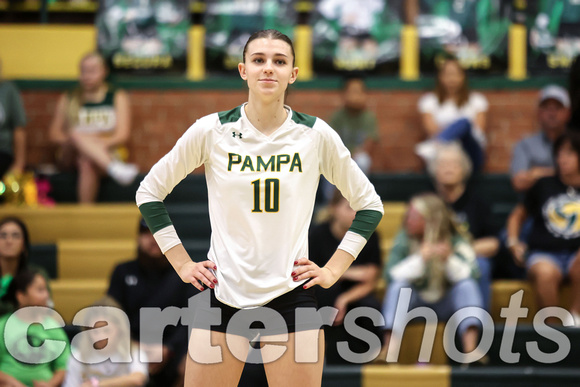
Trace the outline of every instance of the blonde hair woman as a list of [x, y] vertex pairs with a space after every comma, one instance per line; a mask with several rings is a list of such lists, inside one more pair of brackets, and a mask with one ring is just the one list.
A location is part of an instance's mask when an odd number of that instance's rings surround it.
[[50, 127], [50, 140], [60, 146], [58, 163], [65, 168], [77, 167], [79, 175], [77, 189], [79, 203], [91, 203], [96, 201], [101, 176], [106, 173], [121, 185], [128, 185], [134, 180], [138, 172], [137, 167], [131, 164], [126, 164], [122, 160], [126, 152], [123, 147], [129, 139], [130, 131], [130, 109], [129, 98], [126, 92], [113, 88], [105, 82], [108, 70], [103, 57], [97, 53], [89, 53], [80, 60], [80, 72], [79, 87], [62, 95], [58, 101], [55, 114]]
[[[415, 196], [411, 199], [403, 227], [397, 236], [390, 254], [385, 273], [389, 285], [384, 299], [383, 310], [386, 331], [384, 345], [379, 358], [385, 361], [390, 340], [396, 339], [390, 336], [393, 330], [398, 328], [401, 321], [395, 321], [395, 315], [401, 289], [409, 288], [412, 292], [408, 310], [421, 306], [429, 307], [435, 312], [440, 320], [447, 320], [457, 311], [466, 307], [483, 307], [482, 298], [475, 278], [478, 274], [474, 251], [469, 242], [469, 236], [462, 233], [456, 224], [446, 204], [434, 193], [426, 193]], [[476, 349], [481, 318], [478, 314], [463, 320], [459, 325], [459, 334], [462, 338], [463, 352], [468, 353]]]

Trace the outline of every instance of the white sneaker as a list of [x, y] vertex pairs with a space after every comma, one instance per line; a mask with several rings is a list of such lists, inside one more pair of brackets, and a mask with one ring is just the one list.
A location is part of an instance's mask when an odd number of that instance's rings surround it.
[[109, 165], [107, 169], [108, 174], [120, 185], [124, 186], [128, 186], [134, 181], [137, 176], [139, 172], [138, 167], [134, 164], [130, 164], [124, 163], [120, 161], [112, 161]]

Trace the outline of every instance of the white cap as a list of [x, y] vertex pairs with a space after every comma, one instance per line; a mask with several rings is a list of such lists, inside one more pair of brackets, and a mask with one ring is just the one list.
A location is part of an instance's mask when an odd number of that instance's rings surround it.
[[565, 107], [569, 109], [571, 105], [569, 95], [567, 90], [560, 86], [554, 85], [550, 85], [543, 88], [540, 92], [538, 101], [538, 105], [549, 99], [553, 99], [561, 103]]

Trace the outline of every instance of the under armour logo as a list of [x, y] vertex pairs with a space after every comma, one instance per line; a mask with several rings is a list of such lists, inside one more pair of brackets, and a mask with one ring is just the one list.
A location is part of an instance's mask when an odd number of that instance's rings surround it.
[[138, 283], [138, 278], [134, 275], [128, 275], [125, 277], [125, 281], [126, 285], [131, 286], [136, 286]]
[[238, 136], [241, 140], [242, 136], [242, 133], [236, 133], [235, 131], [233, 132], [232, 133], [232, 137], [236, 138], [234, 137]]

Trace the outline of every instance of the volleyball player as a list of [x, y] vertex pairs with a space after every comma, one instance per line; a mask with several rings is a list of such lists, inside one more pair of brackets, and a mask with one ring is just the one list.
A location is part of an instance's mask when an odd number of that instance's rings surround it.
[[[319, 118], [296, 112], [284, 104], [286, 88], [296, 80], [298, 68], [294, 66], [294, 49], [288, 37], [275, 30], [264, 30], [253, 34], [244, 47], [243, 62], [239, 64], [239, 74], [249, 87], [249, 101], [229, 111], [211, 114], [200, 119], [189, 128], [170, 152], [154, 165], [139, 187], [136, 198], [138, 206], [160, 247], [182, 279], [201, 290], [206, 286], [211, 293], [211, 306], [221, 308], [221, 325], [211, 326], [211, 344], [221, 346], [222, 361], [217, 364], [202, 364], [207, 351], [200, 338], [207, 330], [193, 328], [191, 335], [185, 382], [186, 386], [237, 386], [244, 364], [226, 347], [226, 330], [228, 322], [237, 311], [265, 306], [273, 309], [283, 317], [288, 331], [287, 349], [279, 359], [264, 365], [270, 386], [321, 386], [323, 360], [323, 332], [316, 328], [317, 340], [305, 340], [295, 344], [296, 333], [314, 328], [295, 320], [294, 312], [297, 307], [317, 307], [312, 286], [317, 285], [327, 288], [333, 285], [355, 259], [382, 217], [382, 204], [371, 183], [354, 162], [336, 132]], [[187, 254], [166, 211], [163, 201], [173, 188], [193, 170], [205, 164], [212, 234], [208, 260], [196, 263]], [[321, 174], [338, 187], [356, 213], [352, 226], [327, 264], [321, 268], [308, 259], [308, 230], [313, 211], [318, 182]], [[248, 350], [248, 337], [227, 335], [227, 345]], [[295, 361], [295, 349], [318, 355], [316, 363], [304, 363]]]

